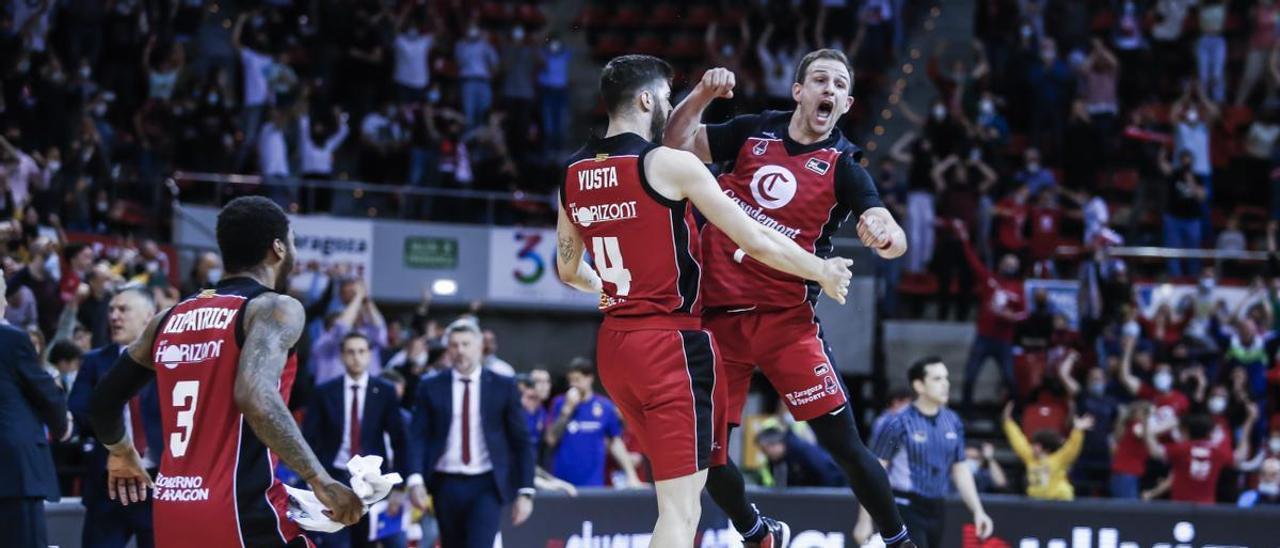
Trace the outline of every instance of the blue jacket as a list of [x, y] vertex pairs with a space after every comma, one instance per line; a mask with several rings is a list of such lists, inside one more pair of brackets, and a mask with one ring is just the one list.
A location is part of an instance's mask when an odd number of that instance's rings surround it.
[[[360, 422], [361, 429], [360, 444], [363, 454], [384, 457], [383, 471], [393, 470], [405, 474], [407, 458], [405, 443], [406, 424], [401, 413], [394, 385], [384, 380], [370, 375]], [[344, 408], [344, 376], [319, 385], [313, 395], [302, 425], [303, 434], [330, 475], [339, 478], [347, 477], [332, 466], [334, 460], [341, 448], [346, 417], [351, 410]], [[389, 440], [394, 459], [389, 458], [384, 433]]]
[[66, 432], [67, 420], [63, 393], [49, 374], [45, 372], [26, 333], [0, 322], [0, 464], [0, 498], [42, 498], [56, 502], [60, 496], [58, 483], [45, 427], [56, 439]]
[[[512, 500], [521, 488], [533, 488], [535, 455], [527, 429], [526, 418], [514, 380], [482, 369], [480, 380], [479, 406], [485, 443], [490, 454], [496, 486], [504, 502]], [[409, 431], [409, 453], [408, 472], [422, 474], [429, 488], [438, 462], [446, 450], [448, 436], [453, 420], [453, 372], [447, 372], [423, 378], [419, 384], [414, 405], [413, 419]]]
[[[74, 418], [77, 430], [84, 436], [93, 436], [89, 407], [92, 391], [120, 357], [121, 345], [109, 344], [86, 353], [83, 357], [80, 369], [68, 399], [68, 406]], [[164, 449], [164, 438], [159, 406], [159, 398], [156, 384], [153, 380], [139, 393], [143, 426], [149, 451], [158, 467]], [[95, 438], [93, 451], [85, 461], [82, 490], [83, 502], [86, 506], [108, 500], [106, 489], [106, 460], [109, 452]]]
[[848, 485], [843, 473], [839, 467], [825, 450], [814, 444], [788, 432], [785, 439], [786, 453], [782, 462], [774, 464], [775, 469], [780, 465], [785, 465], [787, 472], [787, 487], [811, 486], [816, 487], [842, 487]]

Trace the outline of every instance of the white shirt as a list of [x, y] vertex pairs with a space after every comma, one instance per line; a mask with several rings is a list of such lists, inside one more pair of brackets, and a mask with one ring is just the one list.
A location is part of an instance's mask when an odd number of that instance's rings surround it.
[[1206, 126], [1202, 121], [1192, 124], [1181, 121], [1176, 124], [1175, 131], [1175, 148], [1179, 153], [1183, 150], [1189, 150], [1192, 156], [1192, 171], [1197, 175], [1207, 175], [1211, 174], [1209, 133]]
[[484, 357], [483, 362], [483, 367], [499, 375], [510, 377], [515, 377], [515, 372], [514, 367], [504, 360], [494, 355], [489, 355]]
[[261, 174], [267, 176], [290, 176], [287, 147], [283, 131], [273, 123], [268, 122], [263, 125], [258, 137], [258, 153]]
[[0, 175], [5, 179], [4, 184], [0, 184], [0, 205], [4, 204], [4, 197], [3, 192], [6, 184], [16, 207], [22, 207], [30, 197], [30, 183], [33, 176], [41, 174], [40, 169], [36, 162], [28, 155], [19, 150], [17, 164], [11, 168], [6, 164], [0, 165]]
[[394, 45], [394, 81], [401, 85], [416, 89], [423, 89], [429, 85], [428, 54], [433, 42], [433, 37], [429, 35], [419, 35], [412, 37], [408, 34], [399, 34], [396, 39]]
[[361, 120], [361, 135], [377, 143], [390, 144], [401, 140], [403, 136], [403, 129], [398, 122], [377, 111], [371, 111]]
[[[145, 437], [145, 432], [136, 434], [133, 430], [133, 420], [131, 412], [130, 404], [126, 403], [124, 407], [124, 421], [126, 432], [129, 436], [130, 440], [134, 440], [135, 446], [138, 435]], [[144, 468], [149, 469], [156, 467], [155, 460], [151, 457], [153, 450], [148, 442], [146, 454], [141, 455]], [[120, 345], [119, 355], [123, 355], [127, 349], [127, 345]]]
[[775, 53], [771, 52], [762, 45], [757, 45], [757, 52], [764, 78], [764, 86], [766, 95], [772, 98], [790, 98], [793, 81], [793, 74], [790, 68], [798, 63], [798, 57], [786, 51], [779, 50]]
[[365, 405], [367, 401], [366, 397], [369, 381], [369, 376], [367, 371], [354, 380], [347, 374], [343, 374], [343, 403], [341, 412], [343, 416], [343, 435], [342, 442], [336, 455], [333, 464], [336, 468], [345, 470], [346, 466], [352, 455], [350, 450], [351, 440], [351, 430], [350, 411], [352, 403], [353, 386], [358, 387], [359, 407], [357, 411], [358, 419], [362, 424]]
[[1196, 0], [1159, 0], [1155, 8], [1156, 12], [1159, 16], [1156, 23], [1152, 26], [1151, 33], [1153, 37], [1165, 42], [1177, 40], [1181, 35], [1184, 21], [1190, 7], [1196, 4]]
[[303, 174], [317, 174], [330, 175], [333, 170], [333, 155], [336, 150], [348, 136], [349, 132], [346, 115], [340, 120], [337, 132], [332, 135], [322, 144], [317, 144], [312, 140], [310, 132], [309, 117], [304, 115], [299, 119], [301, 148], [301, 170]]
[[270, 57], [246, 47], [240, 50], [240, 56], [244, 71], [244, 107], [258, 107], [266, 104], [268, 97], [268, 90], [267, 73], [273, 61]]
[[[477, 367], [470, 375], [465, 377], [458, 373], [456, 369], [452, 371], [452, 415], [451, 424], [446, 442], [446, 450], [436, 465], [436, 471], [454, 474], [476, 475], [492, 471], [492, 466], [489, 451], [485, 442], [480, 410], [480, 391], [481, 369]], [[462, 464], [462, 416], [464, 412], [469, 414], [470, 440], [470, 463]], [[464, 378], [470, 381], [469, 409], [464, 410], [462, 406], [464, 393]]]

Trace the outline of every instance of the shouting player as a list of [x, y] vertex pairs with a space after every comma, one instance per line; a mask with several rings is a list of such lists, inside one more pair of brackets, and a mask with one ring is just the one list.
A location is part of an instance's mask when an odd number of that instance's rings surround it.
[[[656, 145], [671, 109], [669, 100], [672, 69], [665, 61], [646, 55], [628, 55], [612, 59], [602, 71], [600, 89], [610, 117], [605, 138], [592, 139], [570, 159], [561, 191], [562, 206], [559, 213], [557, 264], [562, 281], [583, 291], [600, 293], [604, 319], [597, 338], [599, 375], [650, 459], [660, 509], [651, 544], [664, 547], [692, 547], [700, 514], [700, 494], [706, 480], [706, 467], [726, 462], [725, 382], [716, 371], [716, 347], [711, 335], [702, 329], [700, 310], [707, 295], [702, 291], [700, 240], [692, 211], [695, 207], [729, 239], [759, 261], [801, 279], [813, 280], [831, 297], [843, 303], [851, 275], [847, 258], [820, 259], [779, 233], [752, 221], [734, 202], [722, 194], [713, 177], [694, 155]], [[595, 270], [581, 260], [585, 249], [590, 251]]]
[[[708, 71], [672, 115], [663, 140], [667, 146], [692, 152], [704, 163], [732, 162], [732, 170], [718, 177], [721, 191], [761, 224], [823, 257], [832, 253], [831, 236], [852, 213], [858, 216], [857, 232], [862, 242], [884, 258], [897, 258], [907, 247], [905, 235], [881, 202], [872, 178], [860, 164], [861, 151], [841, 135], [836, 123], [852, 106], [852, 73], [845, 55], [827, 48], [804, 55], [795, 71], [792, 95], [797, 104], [793, 111], [739, 116], [722, 125], [701, 125], [702, 113], [714, 99], [733, 97], [734, 73], [719, 67]], [[814, 309], [818, 291], [810, 282], [762, 264], [714, 225], [703, 232], [705, 278], [704, 323], [720, 343], [728, 377], [729, 423], [739, 425], [752, 371], [758, 366], [782, 396], [795, 419], [808, 420], [818, 439], [845, 471], [861, 503], [867, 506], [889, 547], [909, 542], [883, 467], [862, 442]], [[746, 500], [742, 475], [731, 461], [710, 471], [706, 488], [749, 543], [768, 544], [767, 521]]]
[[[142, 335], [129, 346], [94, 391], [91, 407], [94, 430], [110, 452], [107, 464], [109, 496], [125, 504], [146, 500], [148, 488], [154, 488], [154, 526], [156, 546], [310, 546], [298, 525], [286, 517], [287, 496], [274, 473], [278, 458], [300, 474], [336, 521], [349, 525], [361, 519], [363, 505], [353, 492], [328, 474], [302, 436], [285, 403], [298, 370], [293, 348], [305, 325], [302, 304], [283, 293], [295, 260], [293, 234], [284, 211], [263, 197], [242, 197], [229, 202], [218, 215], [216, 235], [227, 273], [214, 289], [206, 290], [153, 317]], [[149, 478], [123, 426], [122, 409], [128, 400], [153, 379], [157, 382], [166, 446], [155, 482]]]

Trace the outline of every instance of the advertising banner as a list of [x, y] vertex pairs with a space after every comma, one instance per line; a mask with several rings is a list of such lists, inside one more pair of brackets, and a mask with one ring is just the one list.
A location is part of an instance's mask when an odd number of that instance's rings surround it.
[[363, 278], [369, 287], [373, 287], [373, 221], [364, 220], [342, 219], [318, 216], [291, 215], [291, 226], [294, 230], [298, 268], [304, 270], [314, 263], [322, 272], [331, 266], [345, 264], [351, 274]]
[[578, 291], [563, 284], [556, 273], [556, 240], [555, 231], [551, 229], [532, 229], [496, 227], [490, 230], [490, 256], [488, 277], [489, 283], [488, 299], [494, 301], [517, 302], [531, 304], [543, 304], [583, 308], [595, 308], [598, 303], [598, 296]]
[[1059, 313], [1064, 315], [1072, 329], [1079, 329], [1079, 308], [1078, 303], [1079, 283], [1075, 281], [1044, 279], [1029, 279], [1024, 282], [1025, 301], [1030, 304], [1034, 302], [1033, 295], [1036, 290], [1042, 289], [1046, 291], [1051, 308], [1055, 313]]

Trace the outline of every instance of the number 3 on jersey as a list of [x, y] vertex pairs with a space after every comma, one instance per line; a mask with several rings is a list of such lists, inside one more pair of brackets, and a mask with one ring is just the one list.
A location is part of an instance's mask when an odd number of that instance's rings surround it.
[[175, 383], [172, 393], [172, 403], [174, 407], [187, 407], [177, 413], [176, 425], [179, 430], [171, 434], [168, 445], [172, 456], [176, 458], [184, 455], [191, 439], [193, 423], [198, 399], [199, 381], [180, 381]]
[[592, 241], [593, 247], [592, 253], [596, 269], [603, 281], [614, 284], [616, 288], [615, 296], [628, 296], [632, 279], [631, 272], [624, 267], [623, 259], [617, 237], [593, 237]]

